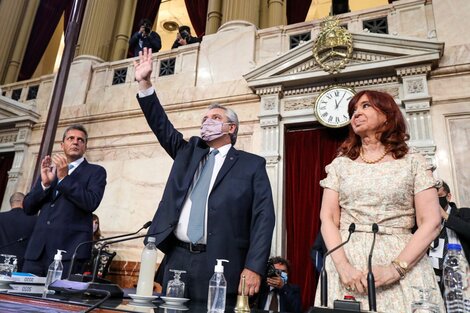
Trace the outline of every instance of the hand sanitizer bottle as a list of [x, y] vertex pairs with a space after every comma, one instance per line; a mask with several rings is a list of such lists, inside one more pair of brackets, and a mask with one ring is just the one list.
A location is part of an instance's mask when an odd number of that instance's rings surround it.
[[214, 269], [214, 273], [212, 277], [209, 282], [208, 299], [208, 306], [207, 308], [209, 313], [222, 313], [225, 311], [226, 297], [226, 288], [227, 284], [224, 275], [224, 268], [221, 262], [230, 262], [227, 260], [217, 259], [217, 264]]
[[48, 288], [51, 283], [57, 280], [60, 280], [62, 276], [63, 269], [62, 260], [62, 252], [66, 253], [66, 251], [62, 250], [57, 250], [57, 254], [54, 256], [54, 260], [49, 266], [45, 284], [45, 286], [42, 297], [46, 298], [49, 292]]

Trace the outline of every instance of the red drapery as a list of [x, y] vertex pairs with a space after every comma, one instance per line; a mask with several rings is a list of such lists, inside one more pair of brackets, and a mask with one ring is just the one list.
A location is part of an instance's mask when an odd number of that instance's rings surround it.
[[304, 22], [308, 13], [312, 0], [287, 0], [286, 3], [286, 7], [287, 21], [289, 25], [295, 23]]
[[[140, 20], [145, 18], [150, 20], [153, 24], [158, 13], [161, 2], [161, 0], [138, 0], [136, 7], [134, 16], [132, 30], [130, 35], [129, 33], [129, 38], [133, 34], [139, 30], [140, 26], [139, 24]], [[133, 49], [128, 49], [128, 57], [130, 58], [134, 56]]]
[[288, 279], [293, 283], [301, 286], [303, 306], [304, 310], [313, 305], [316, 286], [313, 263], [310, 258], [310, 251], [320, 227], [319, 215], [321, 203], [322, 189], [319, 184], [320, 180], [326, 177], [325, 168], [335, 157], [339, 144], [344, 140], [346, 133], [342, 128], [338, 130], [322, 128], [287, 131], [285, 137], [285, 216], [287, 239], [287, 258], [291, 263], [291, 272]]
[[207, 20], [208, 0], [185, 0], [187, 11], [196, 35], [199, 37], [203, 36], [205, 33], [206, 22]]
[[67, 6], [71, 6], [74, 0], [41, 0], [34, 21], [28, 43], [20, 70], [18, 81], [29, 79], [34, 73], [46, 49], [53, 34], [64, 11]]

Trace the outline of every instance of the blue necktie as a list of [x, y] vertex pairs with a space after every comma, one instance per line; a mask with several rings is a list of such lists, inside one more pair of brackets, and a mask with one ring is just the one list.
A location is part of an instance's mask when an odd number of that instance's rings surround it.
[[212, 174], [215, 162], [215, 155], [220, 151], [214, 149], [209, 155], [195, 186], [192, 191], [190, 197], [192, 203], [189, 220], [187, 232], [188, 237], [192, 243], [197, 243], [202, 238], [204, 233], [205, 211]]

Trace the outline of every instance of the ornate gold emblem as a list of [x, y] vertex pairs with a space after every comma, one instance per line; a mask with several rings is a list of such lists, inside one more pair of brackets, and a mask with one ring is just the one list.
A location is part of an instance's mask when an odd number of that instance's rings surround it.
[[326, 71], [332, 74], [341, 72], [339, 71], [344, 68], [349, 61], [352, 55], [353, 47], [352, 36], [347, 30], [339, 25], [339, 21], [336, 17], [329, 16], [321, 23], [322, 29], [315, 41], [313, 47], [313, 55], [316, 61], [324, 71]]

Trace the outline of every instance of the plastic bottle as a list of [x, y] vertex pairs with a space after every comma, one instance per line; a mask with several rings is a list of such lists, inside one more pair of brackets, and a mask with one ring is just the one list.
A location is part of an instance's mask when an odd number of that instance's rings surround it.
[[448, 313], [464, 313], [464, 289], [467, 288], [465, 263], [463, 261], [461, 251], [461, 246], [458, 244], [448, 244], [448, 251], [445, 257], [443, 265], [444, 292], [444, 296], [446, 307]]
[[51, 283], [62, 278], [63, 267], [62, 262], [62, 256], [61, 252], [66, 253], [66, 251], [58, 249], [56, 255], [54, 256], [54, 260], [49, 266], [45, 284], [45, 286], [42, 297], [45, 298], [49, 292], [48, 288]]
[[208, 312], [215, 313], [222, 313], [225, 311], [226, 297], [226, 288], [227, 284], [224, 275], [224, 268], [221, 262], [230, 262], [227, 260], [217, 259], [217, 264], [214, 269], [214, 273], [212, 277], [209, 282], [208, 299]]
[[142, 296], [152, 296], [153, 292], [155, 271], [156, 271], [157, 257], [157, 250], [154, 237], [149, 237], [147, 245], [144, 248], [141, 256], [141, 260], [139, 276], [136, 294]]

